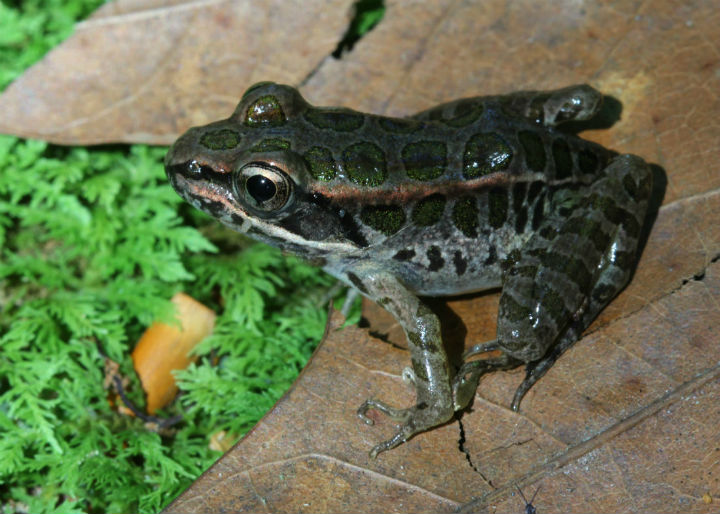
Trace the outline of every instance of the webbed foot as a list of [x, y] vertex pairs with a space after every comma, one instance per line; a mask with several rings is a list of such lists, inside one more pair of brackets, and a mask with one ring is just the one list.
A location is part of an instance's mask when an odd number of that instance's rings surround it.
[[418, 433], [448, 421], [452, 416], [454, 411], [452, 406], [443, 407], [438, 405], [432, 406], [420, 403], [412, 407], [399, 409], [392, 407], [381, 401], [368, 398], [359, 408], [357, 414], [362, 420], [371, 425], [375, 423], [366, 414], [368, 410], [375, 409], [387, 416], [391, 419], [400, 423], [397, 433], [391, 438], [374, 446], [369, 453], [370, 458], [375, 459], [379, 453], [396, 447], [405, 442], [414, 435]]
[[[480, 378], [485, 374], [492, 371], [512, 368], [520, 364], [518, 360], [513, 358], [506, 354], [500, 356], [495, 358], [476, 360], [463, 363], [452, 382], [453, 406], [456, 411], [464, 409], [470, 402], [475, 395]], [[475, 355], [495, 350], [499, 348], [495, 340], [486, 343], [482, 343], [472, 347], [465, 352], [465, 355]]]
[[462, 357], [464, 360], [470, 357], [482, 354], [488, 352], [500, 349], [500, 347], [496, 339], [480, 343], [474, 345], [466, 350], [462, 355]]

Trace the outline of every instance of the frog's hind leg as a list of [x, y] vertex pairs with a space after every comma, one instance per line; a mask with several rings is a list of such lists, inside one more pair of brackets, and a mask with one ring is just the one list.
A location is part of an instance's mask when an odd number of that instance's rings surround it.
[[462, 355], [463, 360], [465, 361], [453, 378], [453, 399], [455, 410], [460, 410], [466, 407], [470, 402], [476, 391], [479, 380], [484, 374], [492, 371], [512, 368], [517, 366], [522, 363], [511, 358], [506, 353], [497, 358], [482, 359], [471, 361], [466, 361], [471, 357], [501, 349], [496, 339], [476, 344], [466, 350]]
[[496, 350], [500, 349], [499, 345], [496, 339], [492, 340], [481, 343], [476, 344], [471, 347], [465, 351], [462, 356], [464, 360], [469, 357]]
[[[459, 410], [464, 409], [470, 402], [476, 392], [479, 380], [485, 374], [494, 371], [514, 368], [523, 363], [505, 353], [500, 356], [495, 358], [476, 360], [463, 363], [460, 369], [453, 379], [452, 385], [454, 410]], [[499, 348], [493, 341], [474, 346], [463, 355], [475, 355], [490, 350], [483, 348], [483, 351], [473, 351], [477, 348], [492, 345], [492, 350]]]
[[[461, 367], [455, 375], [452, 383], [454, 410], [460, 410], [465, 408], [470, 402], [476, 391], [479, 380], [484, 374], [492, 371], [512, 368], [517, 366], [522, 363], [514, 359], [507, 354], [503, 354], [499, 357], [464, 362]], [[485, 353], [501, 349], [496, 339], [473, 345], [462, 354], [463, 360]]]
[[637, 248], [651, 190], [651, 172], [643, 160], [633, 155], [622, 155], [615, 158], [586, 191], [563, 195], [562, 203], [540, 226], [506, 274], [499, 308], [497, 340], [500, 346], [510, 355], [528, 364], [526, 378], [518, 389], [511, 407], [516, 411], [524, 394], [578, 338], [581, 333], [607, 304], [628, 282], [636, 261]]

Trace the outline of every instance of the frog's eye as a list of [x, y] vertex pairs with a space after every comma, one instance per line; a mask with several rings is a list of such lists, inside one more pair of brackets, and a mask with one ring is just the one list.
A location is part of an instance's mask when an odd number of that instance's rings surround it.
[[266, 212], [278, 211], [287, 205], [291, 199], [293, 188], [293, 182], [286, 174], [277, 168], [261, 163], [249, 163], [241, 169], [235, 182], [236, 192], [249, 205], [258, 210]]

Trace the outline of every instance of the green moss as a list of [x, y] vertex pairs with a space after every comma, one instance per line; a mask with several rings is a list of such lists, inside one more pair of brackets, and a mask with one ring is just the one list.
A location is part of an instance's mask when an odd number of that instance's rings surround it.
[[[217, 228], [217, 222], [193, 211], [169, 188], [161, 162], [165, 150], [139, 146], [109, 151], [62, 148], [0, 136], [0, 248], [0, 296], [6, 299], [0, 319], [0, 406], [3, 436], [0, 440], [0, 477], [5, 483], [0, 502], [27, 502], [31, 512], [45, 512], [69, 498], [76, 500], [59, 511], [157, 512], [188, 485], [220, 455], [208, 448], [210, 437], [221, 429], [238, 437], [252, 427], [294, 381], [323, 332], [325, 317], [322, 297], [333, 280], [298, 260], [281, 257], [280, 251], [239, 238]], [[197, 348], [198, 362], [178, 375], [183, 397], [160, 413], [162, 417], [182, 416], [173, 433], [162, 438], [147, 429], [141, 421], [121, 414], [107, 402], [108, 392], [103, 388], [105, 356], [118, 363], [132, 401], [142, 408], [145, 399], [134, 374], [130, 354], [142, 331], [155, 319], [173, 319], [170, 296], [181, 289], [219, 313], [215, 333]], [[213, 236], [214, 244], [200, 233], [199, 228]], [[32, 493], [42, 483], [43, 495]]]
[[359, 0], [354, 3], [354, 14], [347, 31], [332, 54], [336, 58], [340, 58], [344, 52], [351, 50], [360, 38], [374, 28], [384, 16], [385, 8], [383, 0]]
[[84, 18], [104, 2], [104, 0], [26, 0], [10, 2], [0, 2], [0, 62], [0, 90], [4, 89], [9, 83], [20, 75], [25, 69], [39, 61], [47, 52], [66, 38], [72, 33], [75, 20]]
[[[326, 318], [323, 296], [334, 281], [308, 265], [232, 233], [189, 206], [169, 186], [161, 163], [166, 149], [144, 147], [65, 148], [0, 135], [0, 424], [0, 511], [21, 507], [29, 512], [159, 512], [221, 455], [208, 447], [211, 436], [224, 429], [233, 441], [250, 429], [290, 386], [323, 334]], [[123, 415], [107, 400], [115, 396], [104, 387], [106, 357], [117, 363], [131, 401], [143, 408], [144, 395], [135, 375], [130, 355], [143, 330], [155, 319], [174, 320], [170, 297], [181, 289], [218, 312], [215, 333], [195, 348], [199, 361], [177, 375], [183, 396], [158, 414], [161, 418], [180, 417], [181, 421], [160, 437], [140, 420]], [[0, 82], [4, 85], [71, 31], [73, 19], [88, 13], [102, 1], [31, 0], [0, 5]]]

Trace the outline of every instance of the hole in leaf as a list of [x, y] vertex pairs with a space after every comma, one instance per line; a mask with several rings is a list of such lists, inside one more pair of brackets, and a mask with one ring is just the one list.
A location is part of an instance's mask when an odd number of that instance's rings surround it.
[[385, 12], [384, 0], [359, 0], [354, 5], [354, 15], [345, 34], [331, 55], [336, 59], [340, 59], [344, 53], [351, 51], [357, 42], [377, 25], [383, 17]]

